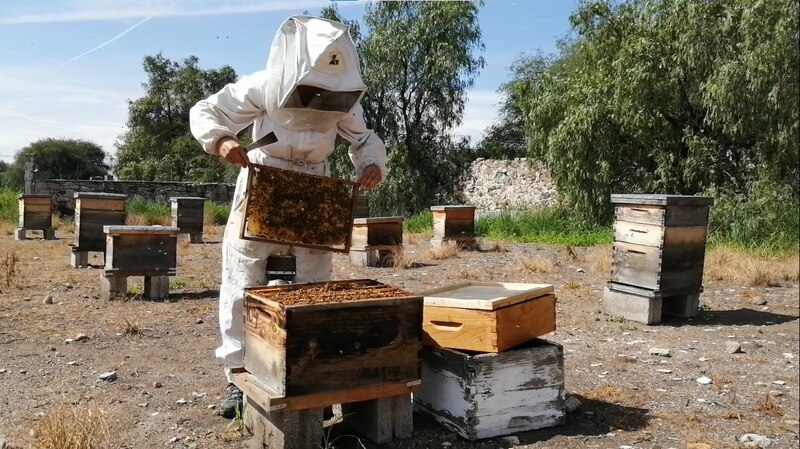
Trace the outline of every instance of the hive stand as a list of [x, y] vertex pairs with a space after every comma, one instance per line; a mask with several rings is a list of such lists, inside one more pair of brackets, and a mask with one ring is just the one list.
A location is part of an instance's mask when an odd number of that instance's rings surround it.
[[341, 403], [345, 423], [355, 429], [362, 436], [378, 444], [388, 443], [394, 439], [409, 438], [413, 432], [413, 418], [411, 392], [418, 390], [419, 380], [403, 385], [368, 387], [285, 398], [279, 398], [253, 376], [245, 371], [232, 373], [232, 381], [245, 394], [244, 418], [253, 436], [247, 441], [247, 449], [301, 449], [322, 447], [324, 408]]
[[375, 267], [391, 265], [395, 254], [402, 252], [403, 246], [403, 227], [404, 217], [400, 216], [387, 217], [361, 218], [354, 218], [349, 259], [352, 264], [363, 267]]
[[125, 208], [127, 196], [122, 194], [76, 192], [74, 196], [75, 200], [75, 238], [72, 249], [71, 262], [72, 267], [83, 267], [88, 266], [89, 252], [106, 252], [106, 236], [104, 232], [104, 226], [120, 226], [125, 224]]
[[432, 206], [430, 209], [433, 216], [433, 237], [430, 242], [434, 248], [438, 248], [444, 245], [453, 244], [457, 245], [461, 249], [470, 250], [478, 248], [474, 233], [475, 211], [475, 206], [463, 205], [447, 205], [445, 206]]
[[702, 281], [709, 208], [713, 202], [713, 198], [697, 196], [633, 194], [629, 195], [612, 195], [611, 200], [615, 207], [614, 238], [611, 280], [604, 289], [603, 300], [603, 311], [607, 314], [647, 324], [661, 323], [663, 313], [683, 318], [695, 317], [699, 311], [699, 296], [702, 291]]
[[104, 226], [104, 232], [106, 236], [106, 254], [105, 267], [101, 277], [101, 298], [107, 300], [127, 297], [127, 278], [131, 276], [144, 276], [144, 297], [151, 300], [168, 298], [169, 289], [169, 276], [176, 275], [176, 256], [178, 228], [157, 226]]
[[20, 194], [18, 197], [19, 214], [18, 227], [15, 232], [15, 240], [26, 240], [26, 231], [31, 230], [37, 230], [42, 231], [45, 240], [51, 240], [55, 239], [55, 233], [52, 224], [52, 219], [53, 207], [52, 196], [48, 194]]
[[171, 207], [172, 226], [179, 228], [181, 233], [189, 234], [191, 243], [203, 243], [204, 209], [205, 199], [200, 197], [170, 197]]

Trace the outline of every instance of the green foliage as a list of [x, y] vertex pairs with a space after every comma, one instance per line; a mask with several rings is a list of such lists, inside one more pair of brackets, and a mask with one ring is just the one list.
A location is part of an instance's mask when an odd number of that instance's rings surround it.
[[104, 161], [107, 155], [99, 145], [86, 140], [45, 138], [32, 143], [16, 153], [13, 163], [9, 165], [3, 174], [3, 183], [6, 187], [21, 191], [24, 187], [24, 180], [25, 166], [28, 159], [33, 159], [36, 179], [88, 179], [93, 176], [100, 176], [108, 174], [109, 167]]
[[559, 55], [551, 61], [543, 76], [531, 83], [519, 83], [511, 87], [524, 114], [530, 155], [548, 162], [562, 197], [584, 217], [608, 218], [610, 193], [655, 193], [693, 194], [712, 189], [746, 195], [756, 179], [788, 185], [796, 198], [800, 181], [798, 100], [800, 56], [798, 41], [798, 3], [793, 0], [756, 1], [750, 0], [628, 0], [617, 2], [600, 0], [582, 3], [571, 19], [573, 39], [562, 42]]
[[20, 193], [5, 189], [0, 189], [0, 221], [16, 223], [18, 222], [18, 211], [19, 211], [17, 195]]
[[612, 228], [607, 225], [599, 225], [588, 222], [571, 211], [564, 209], [543, 209], [533, 210], [517, 213], [502, 213], [496, 216], [487, 216], [477, 219], [475, 226], [477, 235], [488, 238], [525, 243], [534, 242], [575, 246], [589, 246], [599, 244], [610, 243], [613, 237]]
[[418, 213], [404, 220], [404, 227], [406, 232], [413, 233], [420, 233], [432, 231], [433, 227], [433, 216], [430, 210], [426, 210]]
[[709, 192], [716, 197], [715, 203], [710, 210], [709, 227], [709, 244], [714, 245], [733, 246], [771, 254], [780, 253], [798, 253], [800, 243], [800, 201], [788, 185], [778, 186], [762, 183], [754, 183], [749, 189], [750, 195], [719, 192]]
[[[362, 75], [368, 88], [367, 94], [362, 102], [368, 126], [386, 142], [389, 153], [390, 175], [370, 196], [370, 208], [381, 214], [413, 214], [432, 205], [455, 201], [459, 186], [457, 181], [474, 154], [467, 141], [451, 139], [447, 133], [460, 123], [463, 114], [466, 92], [484, 61], [472, 53], [483, 48], [477, 14], [481, 2], [426, 2], [400, 1], [368, 3], [364, 20], [370, 32], [362, 35], [357, 23], [349, 22], [361, 56]], [[331, 159], [332, 173], [338, 176], [352, 176], [344, 145], [340, 145]], [[336, 7], [323, 10], [324, 17], [342, 21]]]
[[119, 138], [115, 171], [120, 179], [176, 181], [215, 182], [229, 181], [236, 176], [216, 157], [206, 154], [192, 136], [189, 127], [189, 110], [194, 104], [219, 90], [227, 84], [236, 81], [235, 71], [227, 65], [219, 69], [202, 70], [198, 66], [198, 57], [191, 56], [179, 63], [160, 55], [144, 57], [143, 66], [149, 80], [144, 84], [145, 92], [143, 97], [129, 102], [128, 131]]
[[206, 201], [204, 204], [204, 221], [219, 225], [226, 225], [231, 208], [231, 204], [221, 204], [211, 201]]
[[151, 202], [138, 198], [126, 203], [126, 209], [125, 207], [126, 216], [139, 216], [143, 218], [144, 222], [142, 225], [146, 226], [162, 224], [170, 219], [171, 215], [171, 211], [170, 206]]

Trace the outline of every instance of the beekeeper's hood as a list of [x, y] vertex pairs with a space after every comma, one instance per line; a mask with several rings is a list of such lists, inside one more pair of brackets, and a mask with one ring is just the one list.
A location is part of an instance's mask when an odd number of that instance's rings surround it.
[[268, 78], [266, 101], [267, 112], [271, 121], [282, 127], [295, 130], [314, 130], [323, 131], [333, 126], [359, 102], [366, 89], [360, 74], [358, 54], [346, 25], [337, 22], [306, 16], [294, 16], [286, 20], [278, 30], [272, 44], [267, 64]]

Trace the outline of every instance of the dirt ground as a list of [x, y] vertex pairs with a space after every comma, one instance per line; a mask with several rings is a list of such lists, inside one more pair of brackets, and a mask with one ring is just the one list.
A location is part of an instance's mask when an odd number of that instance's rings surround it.
[[[544, 338], [564, 345], [567, 394], [579, 398], [583, 407], [567, 416], [567, 425], [514, 435], [519, 442], [497, 438], [469, 443], [424, 417], [415, 416], [413, 438], [381, 446], [387, 448], [686, 448], [736, 448], [741, 435], [750, 433], [769, 438], [773, 448], [798, 447], [798, 291], [796, 258], [780, 266], [788, 275], [771, 266], [752, 266], [752, 277], [736, 264], [736, 256], [707, 254], [705, 287], [699, 317], [648, 326], [604, 315], [600, 311], [601, 290], [609, 275], [610, 247], [570, 249], [537, 244], [501, 244], [482, 242], [483, 251], [463, 251], [450, 258], [435, 259], [426, 236], [406, 236], [406, 257], [414, 268], [356, 268], [342, 255], [335, 255], [334, 279], [369, 278], [414, 292], [464, 280], [549, 283], [556, 287], [558, 330]], [[221, 229], [207, 229], [204, 244], [190, 244], [186, 235], [178, 244], [178, 270], [167, 301], [148, 301], [135, 297], [125, 301], [99, 300], [101, 254], [90, 256], [91, 268], [70, 268], [70, 229], [58, 229], [56, 241], [43, 241], [33, 232], [27, 241], [14, 241], [9, 224], [0, 236], [0, 447], [29, 447], [32, 429], [61, 404], [70, 404], [80, 410], [93, 404], [103, 413], [110, 448], [245, 448], [234, 424], [214, 414], [226, 382], [212, 354], [218, 343], [217, 300], [220, 271]], [[649, 354], [651, 348], [669, 348], [671, 358]], [[727, 342], [739, 342], [743, 352], [729, 354]], [[100, 374], [115, 370], [117, 380], [99, 380]], [[131, 278], [132, 290], [141, 289], [141, 278]], [[702, 385], [695, 379], [708, 376], [714, 383]]]

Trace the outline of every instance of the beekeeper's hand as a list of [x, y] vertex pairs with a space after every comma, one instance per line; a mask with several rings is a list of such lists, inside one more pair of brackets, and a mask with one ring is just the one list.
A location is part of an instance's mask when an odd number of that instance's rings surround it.
[[380, 169], [375, 165], [370, 165], [365, 167], [363, 171], [361, 176], [358, 181], [359, 187], [364, 190], [369, 190], [377, 186], [382, 180], [382, 175]]
[[247, 152], [239, 144], [238, 140], [231, 137], [224, 137], [218, 142], [217, 147], [219, 155], [227, 161], [227, 162], [245, 167], [250, 165], [250, 162], [247, 156]]

